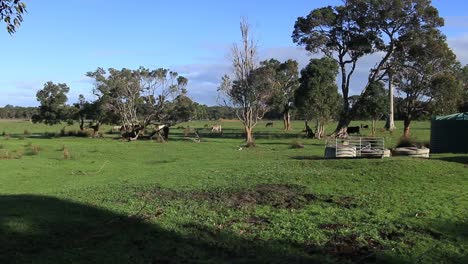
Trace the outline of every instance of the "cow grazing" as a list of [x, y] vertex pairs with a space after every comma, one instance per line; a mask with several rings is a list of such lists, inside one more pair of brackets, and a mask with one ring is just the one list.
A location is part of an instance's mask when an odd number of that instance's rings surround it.
[[274, 123], [273, 122], [270, 122], [266, 123], [265, 127], [273, 127]]
[[358, 126], [354, 126], [356, 127], [348, 127], [347, 130], [347, 134], [360, 134], [360, 127]]
[[369, 127], [369, 125], [360, 124], [362, 125], [359, 127], [366, 129], [370, 128]]
[[220, 125], [214, 125], [213, 127], [212, 125], [211, 132], [222, 133], [222, 126]]

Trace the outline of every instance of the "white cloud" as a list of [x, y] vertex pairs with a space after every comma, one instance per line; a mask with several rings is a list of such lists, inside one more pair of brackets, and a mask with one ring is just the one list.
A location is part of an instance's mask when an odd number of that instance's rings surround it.
[[[218, 56], [204, 58], [200, 58], [200, 63], [183, 65], [177, 65], [170, 67], [181, 75], [186, 76], [189, 80], [188, 88], [190, 96], [197, 102], [210, 105], [216, 105], [217, 91], [222, 75], [231, 73], [231, 67], [229, 62], [220, 50], [220, 45], [215, 45], [214, 49]], [[37, 105], [35, 97], [36, 91], [42, 88], [44, 82], [36, 80], [25, 82], [10, 82], [0, 81], [0, 88], [4, 94], [0, 98], [0, 106], [5, 104], [24, 105]], [[312, 55], [300, 47], [289, 46], [287, 47], [276, 47], [266, 48], [260, 51], [259, 60], [263, 60], [273, 58], [283, 61], [290, 59], [298, 61], [300, 68], [305, 67], [311, 58], [321, 57], [318, 55]], [[351, 94], [359, 93], [364, 85], [366, 84], [369, 71], [378, 61], [382, 54], [374, 54], [363, 58], [359, 62], [352, 78], [351, 87]], [[69, 83], [71, 88], [69, 96], [69, 102], [76, 102], [79, 94], [84, 94], [86, 98], [92, 99], [92, 80], [84, 76], [80, 76]], [[448, 44], [452, 48], [463, 65], [468, 64], [468, 34], [462, 36], [448, 39]]]
[[448, 43], [450, 47], [451, 47], [457, 56], [458, 60], [464, 65], [468, 64], [468, 33], [464, 35], [459, 37], [451, 38], [448, 39]]

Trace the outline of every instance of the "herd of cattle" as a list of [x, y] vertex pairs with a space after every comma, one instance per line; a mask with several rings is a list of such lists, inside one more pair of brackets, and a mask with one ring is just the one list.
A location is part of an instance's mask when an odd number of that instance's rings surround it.
[[[163, 138], [167, 139], [169, 132], [170, 125], [166, 124], [153, 124], [153, 134], [160, 134]], [[359, 126], [351, 126], [347, 128], [347, 134], [360, 134], [361, 129], [368, 129], [369, 125], [362, 124]], [[216, 124], [211, 126], [211, 128], [208, 124], [204, 124], [204, 128], [211, 131], [211, 133], [221, 133], [223, 132], [221, 124]], [[112, 132], [119, 132], [123, 134], [127, 132], [126, 126], [112, 126]], [[306, 129], [302, 131], [306, 133], [306, 137], [313, 137], [314, 135], [311, 128], [306, 124]], [[274, 127], [274, 122], [266, 122], [265, 127]], [[177, 129], [187, 129], [181, 126]]]

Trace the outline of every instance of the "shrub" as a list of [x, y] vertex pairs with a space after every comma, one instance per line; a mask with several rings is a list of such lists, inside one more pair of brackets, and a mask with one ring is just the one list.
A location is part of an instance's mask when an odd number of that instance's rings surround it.
[[31, 132], [29, 130], [25, 129], [23, 133], [26, 137], [27, 136], [31, 135]]
[[2, 136], [5, 136], [6, 134], [6, 132], [4, 131], [2, 131]]
[[415, 138], [413, 138], [401, 137], [397, 143], [396, 148], [407, 147], [415, 147], [420, 148], [425, 147], [429, 148], [430, 146], [430, 142], [426, 141], [419, 141]]

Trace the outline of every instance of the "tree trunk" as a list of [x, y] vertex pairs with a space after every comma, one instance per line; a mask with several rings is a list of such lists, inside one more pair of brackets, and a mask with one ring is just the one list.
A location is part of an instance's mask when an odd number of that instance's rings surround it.
[[285, 131], [289, 131], [292, 130], [291, 121], [290, 111], [289, 108], [285, 108], [284, 112], [283, 113], [284, 129]]
[[249, 147], [254, 147], [255, 145], [253, 136], [253, 132], [251, 127], [245, 126], [246, 140], [246, 146]]
[[404, 120], [404, 136], [405, 138], [409, 138], [410, 134], [410, 124], [411, 120], [407, 117], [405, 117]]
[[288, 130], [288, 126], [287, 121], [286, 113], [283, 113], [283, 119], [284, 131], [287, 131]]
[[372, 137], [375, 137], [376, 127], [376, 120], [374, 119], [372, 119]]
[[312, 130], [308, 124], [308, 122], [306, 119], [305, 123], [305, 127], [304, 131], [306, 132], [306, 138], [313, 138], [314, 136], [313, 132], [312, 131]]
[[386, 130], [391, 131], [395, 130], [394, 117], [394, 91], [392, 83], [392, 76], [393, 75], [389, 74], [389, 113], [385, 127]]
[[331, 136], [338, 137], [346, 137], [348, 136], [347, 131], [347, 129], [351, 121], [351, 119], [348, 114], [341, 116], [339, 121], [337, 127]]
[[93, 129], [93, 137], [95, 137], [98, 133], [100, 129], [100, 123], [98, 123], [100, 122], [96, 123], [96, 125], [92, 127]]
[[84, 120], [82, 117], [80, 120], [80, 126], [79, 124], [80, 131], [84, 131], [84, 127], [85, 129], [84, 124]]

